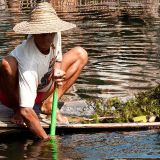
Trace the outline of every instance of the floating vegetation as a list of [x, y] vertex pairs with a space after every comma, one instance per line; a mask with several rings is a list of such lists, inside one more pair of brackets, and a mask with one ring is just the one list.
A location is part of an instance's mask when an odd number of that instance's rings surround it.
[[92, 101], [93, 104], [94, 102], [96, 113], [90, 117], [94, 119], [95, 120], [93, 121], [98, 123], [101, 118], [99, 117], [105, 117], [102, 122], [108, 123], [111, 122], [145, 122], [150, 121], [148, 122], [155, 121], [160, 121], [160, 83], [158, 86], [148, 91], [138, 93], [132, 98], [124, 102], [117, 97], [110, 98], [106, 100], [98, 99]]

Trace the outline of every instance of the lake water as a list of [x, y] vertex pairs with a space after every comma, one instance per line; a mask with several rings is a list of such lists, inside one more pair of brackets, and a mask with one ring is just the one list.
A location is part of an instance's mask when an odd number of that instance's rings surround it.
[[[88, 51], [89, 57], [89, 61], [83, 72], [76, 83], [76, 89], [74, 92], [83, 98], [94, 97], [106, 98], [116, 96], [124, 98], [131, 96], [139, 91], [147, 90], [160, 82], [160, 54], [159, 50], [160, 36], [160, 19], [158, 10], [159, 2], [152, 0], [135, 1], [131, 0], [127, 2], [126, 0], [81, 0], [51, 0], [59, 16], [63, 19], [76, 24], [77, 28], [62, 33], [63, 41], [62, 40], [63, 48], [63, 52], [65, 52], [69, 49], [75, 46], [82, 46]], [[40, 0], [34, 0], [30, 1], [26, 0], [10, 0], [6, 2], [5, 0], [0, 0], [0, 6], [1, 10], [0, 19], [0, 55], [7, 55], [12, 49], [24, 39], [23, 35], [18, 35], [14, 34], [12, 28], [17, 23], [28, 18], [28, 14], [30, 11]]]
[[27, 159], [28, 160], [87, 160], [92, 160], [119, 159], [133, 158], [150, 159], [156, 159], [160, 158], [160, 136], [158, 131], [154, 130], [150, 131], [146, 131], [118, 132], [105, 132], [93, 134], [89, 133], [90, 134], [74, 134], [59, 136], [57, 137], [56, 141], [50, 142], [46, 142], [34, 141], [28, 138], [23, 138], [19, 134], [13, 141], [13, 138], [8, 140], [6, 136], [5, 142], [0, 142], [0, 159], [19, 160]]
[[[114, 96], [118, 96], [122, 98], [126, 98], [141, 90], [147, 90], [160, 82], [160, 50], [159, 46], [160, 40], [160, 29], [159, 2], [154, 0], [135, 1], [101, 0], [52, 0], [59, 16], [63, 19], [77, 24], [77, 28], [62, 33], [63, 39], [63, 53], [75, 46], [82, 46], [88, 51], [89, 57], [89, 61], [76, 83], [76, 89], [73, 94], [77, 94], [83, 98], [93, 97], [98, 98], [106, 98]], [[36, 142], [28, 138], [23, 138], [22, 134], [13, 139], [6, 138], [6, 141], [0, 143], [0, 159], [12, 159], [19, 160], [26, 159], [30, 160], [39, 159], [81, 160], [81, 159], [90, 160], [125, 158], [160, 158], [159, 132], [155, 131], [140, 131], [138, 132], [107, 132], [92, 134], [81, 134], [59, 135], [57, 138], [57, 144], [53, 143]], [[28, 12], [41, 0], [0, 0], [0, 56], [5, 56], [18, 44], [24, 39], [24, 35], [15, 35], [12, 29], [15, 24], [28, 18]]]

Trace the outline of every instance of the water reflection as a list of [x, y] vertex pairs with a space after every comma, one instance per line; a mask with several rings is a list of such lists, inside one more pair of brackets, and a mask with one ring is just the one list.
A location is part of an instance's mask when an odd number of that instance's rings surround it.
[[[0, 144], [0, 158], [8, 159], [23, 160], [21, 159], [34, 160], [40, 159], [49, 160], [68, 160], [71, 158], [76, 159], [80, 159], [84, 157], [83, 154], [80, 153], [75, 150], [75, 146], [70, 146], [70, 144], [68, 144], [68, 146], [62, 144], [62, 137], [57, 136], [56, 139], [54, 139], [50, 141], [45, 142], [43, 141], [36, 141], [25, 137], [17, 138], [17, 136], [15, 137], [12, 136], [12, 140], [9, 134], [8, 140], [2, 141]], [[7, 135], [4, 137], [7, 138]]]
[[32, 160], [36, 159], [35, 160], [40, 158], [43, 157], [43, 159], [50, 159], [54, 160], [59, 159], [56, 158], [57, 154], [58, 153], [53, 150], [55, 149], [54, 146], [51, 145], [53, 144], [41, 142], [36, 142], [32, 140], [28, 140], [18, 141], [18, 140], [14, 142], [12, 140], [11, 143], [6, 143], [0, 144], [0, 150], [1, 156], [5, 157], [7, 159], [11, 159], [20, 160], [25, 159]]
[[[159, 46], [160, 38], [159, 29], [160, 19], [158, 10], [160, 2], [151, 0], [142, 1], [108, 0], [51, 0], [51, 2], [56, 9], [59, 16], [63, 19], [77, 24], [77, 28], [63, 33], [63, 52], [64, 52], [73, 47], [79, 45], [85, 48], [89, 54], [89, 62], [80, 77], [76, 83], [76, 93], [85, 98], [88, 97], [96, 97], [107, 98], [113, 96], [126, 97], [131, 96], [139, 91], [148, 89], [160, 82], [160, 51]], [[29, 13], [34, 6], [39, 2], [46, 1], [44, 0], [7, 0], [9, 1], [0, 0], [0, 8], [1, 12], [0, 17], [0, 52], [1, 56], [8, 54], [12, 49], [24, 39], [24, 35], [15, 35], [12, 29], [15, 24], [23, 20], [28, 19]]]
[[53, 160], [66, 160], [89, 159], [95, 160], [100, 159], [104, 159], [127, 158], [159, 158], [160, 156], [160, 144], [159, 146], [160, 138], [159, 133], [156, 129], [151, 131], [141, 131], [135, 132], [137, 131], [127, 132], [106, 132], [91, 134], [75, 134], [62, 136], [58, 136], [54, 142], [50, 142], [34, 141], [30, 139], [21, 139], [17, 138], [16, 141], [11, 140], [11, 141], [0, 143], [0, 154], [1, 152], [0, 158], [21, 160], [23, 159], [32, 160], [36, 159]]
[[156, 158], [160, 157], [159, 152], [160, 147], [157, 143], [160, 139], [159, 135], [154, 131], [144, 131], [140, 132], [122, 132], [106, 133], [108, 132], [103, 133], [91, 134], [87, 134], [83, 135], [83, 134], [69, 136], [62, 140], [63, 145], [68, 145], [68, 142], [75, 142], [70, 144], [77, 147], [74, 149], [83, 155], [85, 160], [86, 159], [104, 159], [125, 158]]

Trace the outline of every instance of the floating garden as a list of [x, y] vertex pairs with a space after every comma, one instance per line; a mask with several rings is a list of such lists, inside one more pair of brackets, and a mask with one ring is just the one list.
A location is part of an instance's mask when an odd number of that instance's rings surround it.
[[[90, 118], [90, 122], [97, 123], [101, 122], [102, 123], [110, 123], [139, 122], [151, 122], [160, 121], [160, 85], [159, 83], [156, 87], [144, 92], [141, 92], [137, 94], [132, 98], [131, 98], [124, 102], [117, 97], [110, 98], [106, 100], [100, 99], [93, 100], [89, 101], [89, 103], [95, 106], [95, 114], [90, 117]], [[88, 123], [89, 121], [89, 120], [85, 120], [84, 123]]]

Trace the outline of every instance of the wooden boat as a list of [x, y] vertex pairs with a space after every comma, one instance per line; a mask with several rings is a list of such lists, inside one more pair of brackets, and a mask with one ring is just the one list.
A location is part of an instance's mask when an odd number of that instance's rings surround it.
[[[160, 126], [160, 122], [155, 122], [149, 123], [151, 122], [143, 123], [104, 123], [88, 124], [84, 124], [76, 122], [77, 123], [63, 124], [57, 124], [57, 132], [62, 132], [66, 133], [71, 132], [69, 133], [78, 132], [90, 132], [109, 131], [115, 131], [126, 130], [124, 131], [131, 130], [158, 129]], [[25, 130], [27, 129], [23, 127], [23, 128], [11, 122], [10, 121], [10, 117], [12, 116], [13, 112], [12, 110], [2, 105], [0, 105], [0, 133], [2, 133], [19, 130]], [[50, 120], [46, 119], [45, 116], [40, 113], [37, 112], [39, 111], [36, 111], [40, 119], [41, 124], [44, 129], [49, 129], [50, 125]], [[85, 105], [85, 103], [81, 101], [77, 101], [79, 102], [73, 102], [73, 103], [69, 102], [65, 104], [65, 108], [67, 105], [71, 106], [75, 106], [77, 105], [82, 106], [80, 105]]]

